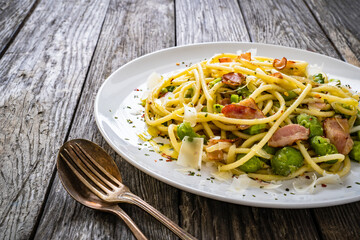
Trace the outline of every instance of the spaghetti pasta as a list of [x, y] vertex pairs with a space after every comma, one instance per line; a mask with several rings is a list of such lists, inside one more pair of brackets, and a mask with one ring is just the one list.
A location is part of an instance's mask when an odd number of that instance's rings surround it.
[[[343, 85], [333, 85], [326, 74], [321, 72], [315, 75], [309, 75], [307, 71], [308, 63], [303, 61], [287, 61], [286, 67], [277, 67], [273, 58], [253, 56], [248, 52], [247, 55], [219, 54], [206, 61], [200, 62], [186, 69], [166, 75], [151, 91], [145, 101], [145, 120], [148, 125], [156, 128], [163, 134], [167, 135], [174, 150], [181, 155], [181, 147], [184, 139], [202, 138], [205, 143], [201, 161], [215, 163], [220, 171], [228, 171], [242, 174], [247, 173], [249, 177], [266, 181], [291, 179], [311, 170], [321, 174], [333, 174], [346, 175], [350, 170], [349, 152], [352, 151], [353, 141], [349, 134], [360, 131], [360, 123], [356, 124], [359, 96]], [[343, 137], [345, 142], [337, 142]]]

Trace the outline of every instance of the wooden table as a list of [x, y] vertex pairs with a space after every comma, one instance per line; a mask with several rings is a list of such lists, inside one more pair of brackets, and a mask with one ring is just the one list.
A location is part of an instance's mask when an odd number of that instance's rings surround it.
[[[230, 41], [270, 43], [314, 51], [360, 66], [360, 1], [292, 0], [250, 0], [246, 1], [226, 0], [221, 1], [211, 0], [125, 0], [121, 1], [105, 0], [78, 1], [54, 0], [0, 0], [0, 7], [0, 229], [0, 239], [132, 239], [132, 234], [122, 221], [111, 215], [88, 209], [77, 203], [65, 192], [58, 178], [55, 165], [57, 151], [65, 141], [75, 138], [86, 138], [103, 146], [116, 160], [121, 169], [124, 181], [133, 191], [199, 239], [360, 239], [360, 202], [340, 206], [314, 209], [294, 210], [255, 208], [216, 201], [178, 190], [141, 172], [126, 162], [107, 145], [98, 130], [94, 120], [93, 111], [94, 98], [100, 86], [111, 73], [129, 61], [150, 52], [173, 46], [212, 41]], [[174, 235], [151, 217], [134, 206], [121, 205], [150, 239], [176, 239]]]

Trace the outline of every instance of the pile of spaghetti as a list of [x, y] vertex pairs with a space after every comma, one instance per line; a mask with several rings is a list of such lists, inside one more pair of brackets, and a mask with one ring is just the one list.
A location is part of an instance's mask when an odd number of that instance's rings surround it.
[[355, 135], [360, 129], [360, 123], [358, 119], [359, 96], [352, 91], [349, 86], [343, 86], [339, 80], [328, 79], [327, 75], [319, 70], [309, 69], [308, 62], [255, 56], [249, 52], [238, 54], [220, 54], [182, 70], [161, 76], [151, 75], [150, 93], [145, 100], [145, 119], [148, 126], [157, 129], [160, 135], [168, 137], [180, 164], [199, 169], [202, 161], [215, 163], [220, 172], [227, 171], [237, 175], [246, 173], [249, 177], [265, 181], [290, 179], [307, 172], [314, 171], [321, 175], [328, 174], [346, 175], [350, 170], [350, 159], [360, 161], [360, 143]]

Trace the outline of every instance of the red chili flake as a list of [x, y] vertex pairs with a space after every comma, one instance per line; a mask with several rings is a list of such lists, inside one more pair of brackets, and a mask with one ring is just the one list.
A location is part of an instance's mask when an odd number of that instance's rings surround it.
[[154, 162], [157, 162], [157, 160], [154, 160]]
[[167, 159], [166, 162], [172, 162], [174, 160], [170, 159]]
[[325, 184], [321, 184], [322, 187], [327, 187], [327, 185]]
[[306, 176], [306, 179], [310, 179], [310, 177], [308, 176]]
[[181, 65], [179, 64], [181, 63], [176, 63], [177, 66]]
[[144, 114], [140, 117], [144, 118], [145, 116], [145, 114]]
[[140, 90], [136, 88], [136, 89], [133, 90], [135, 91], [140, 91]]

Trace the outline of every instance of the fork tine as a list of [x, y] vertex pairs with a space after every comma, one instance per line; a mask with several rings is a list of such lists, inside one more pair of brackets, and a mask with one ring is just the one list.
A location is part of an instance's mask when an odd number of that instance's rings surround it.
[[82, 175], [68, 160], [61, 152], [60, 155], [62, 158], [71, 169], [76, 176], [80, 179], [83, 184], [87, 187], [95, 194], [100, 198], [103, 199], [104, 195], [103, 193], [102, 193], [87, 181]]
[[75, 144], [86, 157], [105, 175], [118, 185], [119, 187], [123, 185], [121, 182], [112, 175], [106, 170], [96, 161], [77, 143], [75, 143]]
[[[71, 159], [74, 164], [89, 178], [91, 179], [93, 183], [103, 190], [105, 193], [109, 193], [110, 190], [107, 188], [101, 183], [96, 179], [94, 177], [91, 173], [80, 164], [76, 161], [69, 151], [65, 148], [64, 150]], [[75, 152], [74, 152], [75, 154], [77, 153]]]
[[89, 156], [85, 155], [84, 152], [86, 151], [82, 151], [78, 146], [70, 145], [70, 147], [80, 159], [90, 170], [93, 173], [111, 189], [109, 190], [113, 190], [116, 186], [107, 179], [97, 170], [89, 163]]

